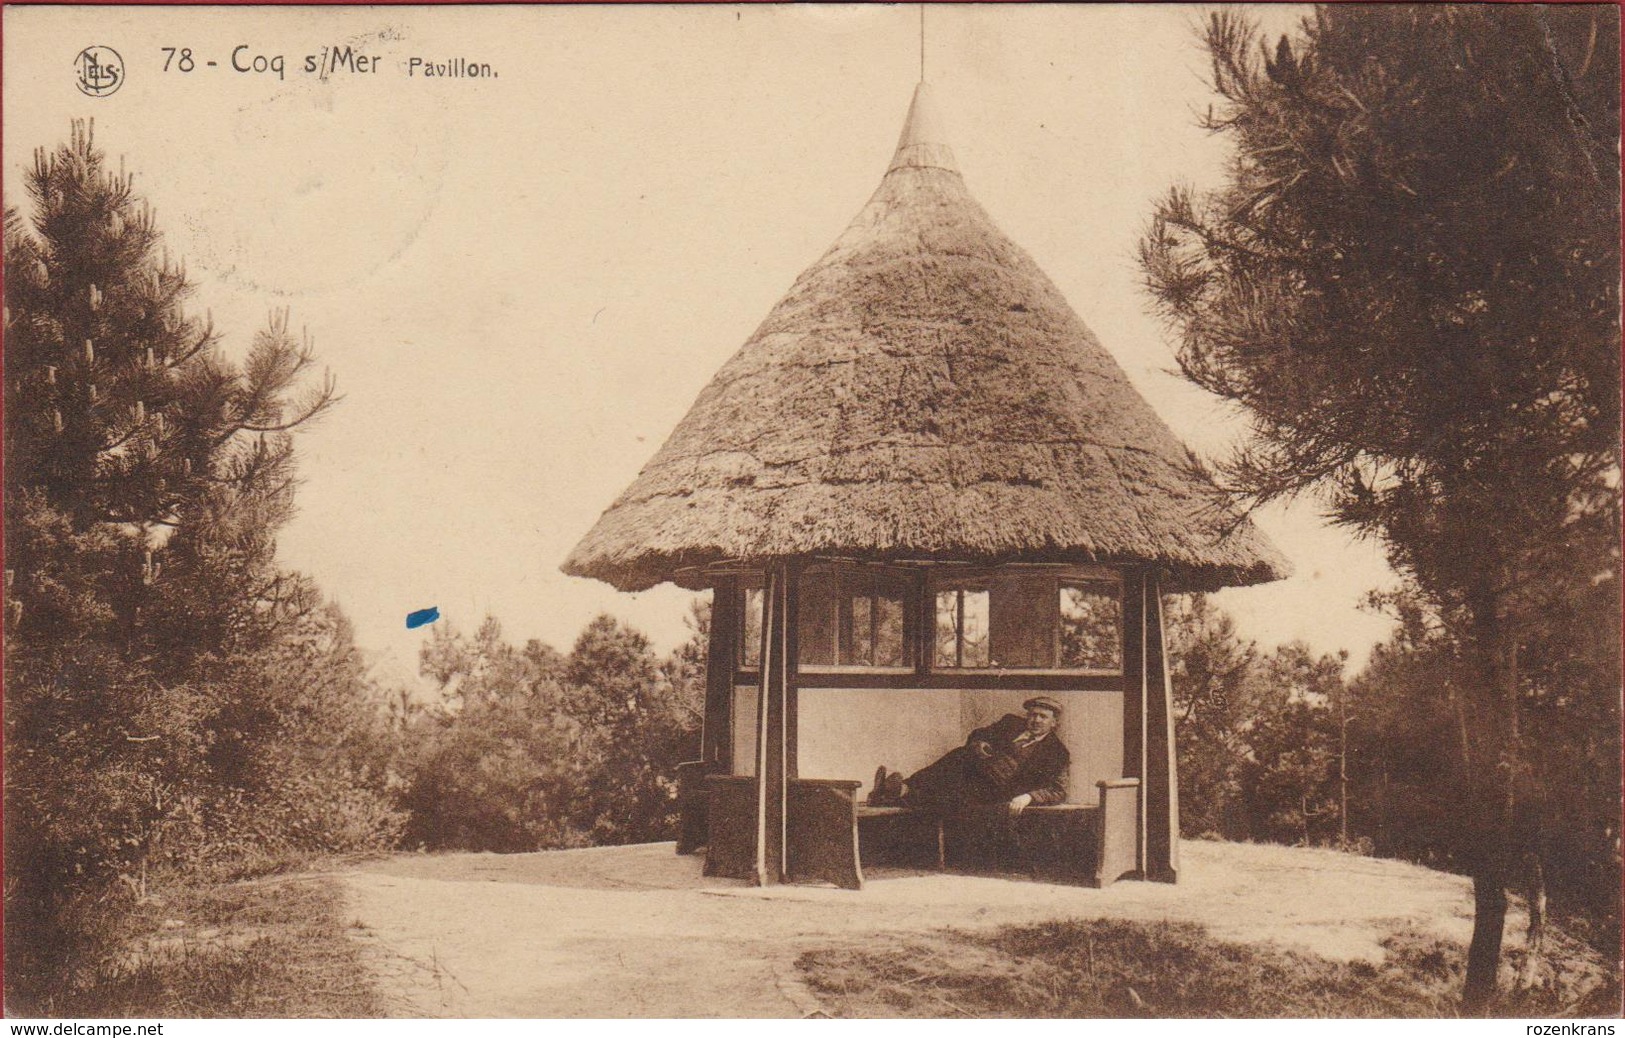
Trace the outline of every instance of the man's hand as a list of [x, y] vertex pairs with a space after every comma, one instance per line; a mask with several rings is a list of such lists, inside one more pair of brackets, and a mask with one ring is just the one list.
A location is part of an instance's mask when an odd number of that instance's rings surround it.
[[1024, 808], [1030, 805], [1033, 799], [1031, 794], [1024, 793], [1012, 798], [1009, 803], [1009, 812], [1012, 817], [1020, 814]]

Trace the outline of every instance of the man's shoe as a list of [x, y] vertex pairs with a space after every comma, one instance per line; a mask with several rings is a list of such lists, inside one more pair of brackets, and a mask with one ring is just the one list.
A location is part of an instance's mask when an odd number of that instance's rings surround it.
[[877, 768], [867, 800], [868, 806], [883, 806], [886, 802], [886, 789], [888, 778], [887, 768], [883, 765]]
[[883, 782], [883, 786], [887, 802], [893, 804], [899, 804], [903, 803], [904, 777], [898, 772], [891, 772]]

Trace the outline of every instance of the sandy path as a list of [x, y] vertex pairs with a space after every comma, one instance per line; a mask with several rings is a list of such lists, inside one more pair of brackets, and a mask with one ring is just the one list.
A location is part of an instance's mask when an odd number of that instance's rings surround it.
[[[1104, 891], [1040, 884], [1013, 879], [877, 870], [862, 893], [811, 887], [752, 888], [740, 882], [701, 878], [699, 858], [676, 856], [669, 844], [518, 855], [405, 856], [360, 867], [343, 878], [372, 960], [398, 1016], [483, 1017], [800, 1017], [818, 1010], [792, 963], [801, 951], [878, 932], [909, 933], [949, 926], [977, 928], [1066, 917], [1194, 920], [1224, 939], [1277, 942], [1341, 959], [1381, 957], [1380, 939], [1411, 928], [1465, 943], [1470, 930], [1471, 900], [1468, 880], [1410, 865], [1323, 851], [1232, 844], [1186, 843], [1179, 885], [1122, 882]], [[1509, 939], [1521, 930], [1522, 920], [1511, 920]]]

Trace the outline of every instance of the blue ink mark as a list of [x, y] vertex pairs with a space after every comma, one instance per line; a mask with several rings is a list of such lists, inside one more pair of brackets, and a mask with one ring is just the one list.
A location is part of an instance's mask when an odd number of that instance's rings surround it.
[[406, 629], [412, 629], [432, 623], [440, 619], [438, 607], [431, 607], [419, 610], [408, 613], [406, 617]]

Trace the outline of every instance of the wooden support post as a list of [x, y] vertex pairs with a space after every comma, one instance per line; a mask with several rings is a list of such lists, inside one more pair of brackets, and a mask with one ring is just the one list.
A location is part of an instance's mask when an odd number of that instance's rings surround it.
[[1144, 799], [1145, 857], [1144, 874], [1147, 879], [1163, 882], [1176, 882], [1179, 868], [1179, 827], [1177, 761], [1172, 694], [1163, 628], [1160, 584], [1156, 575], [1149, 572], [1145, 575], [1144, 616], [1145, 646], [1144, 682], [1145, 732], [1145, 773], [1142, 787]]
[[[679, 817], [675, 851], [680, 855], [692, 854], [709, 843], [713, 791], [706, 781], [709, 776], [732, 773], [732, 737], [733, 683], [736, 669], [738, 600], [737, 585], [732, 578], [721, 578], [713, 588], [710, 629], [708, 643], [700, 760], [678, 764], [677, 773]], [[747, 861], [755, 824], [748, 820], [738, 837], [747, 840]]]
[[785, 772], [787, 779], [799, 779], [799, 736], [798, 727], [799, 705], [799, 582], [801, 566], [793, 563], [786, 566], [784, 613], [785, 623], [784, 642], [785, 646], [784, 689], [784, 711], [782, 733], [784, 749]]
[[733, 773], [733, 682], [737, 667], [736, 659], [741, 601], [737, 582], [732, 578], [722, 578], [713, 588], [707, 664], [701, 759], [709, 763], [714, 762], [723, 773]]
[[1137, 781], [1133, 788], [1134, 810], [1133, 871], [1144, 876], [1146, 856], [1143, 792], [1145, 751], [1146, 695], [1145, 670], [1146, 644], [1145, 611], [1145, 575], [1143, 570], [1129, 569], [1123, 572], [1124, 634], [1123, 667], [1123, 755], [1122, 778]]
[[757, 817], [755, 879], [759, 886], [783, 882], [788, 873], [786, 857], [786, 829], [789, 814], [787, 788], [794, 764], [793, 737], [796, 610], [796, 566], [779, 561], [768, 566], [764, 602], [758, 712], [756, 787], [757, 791]]

